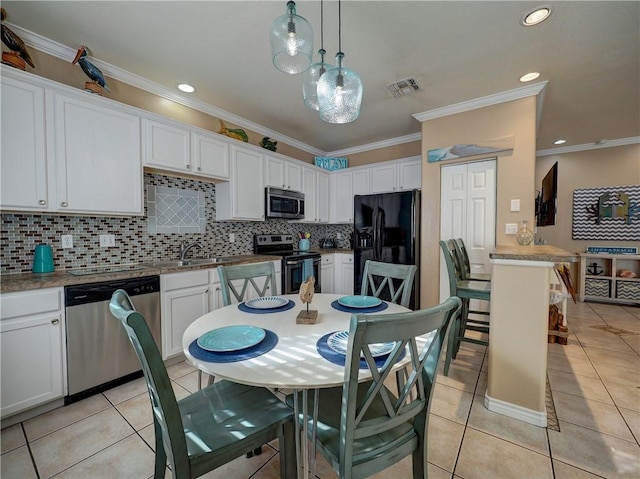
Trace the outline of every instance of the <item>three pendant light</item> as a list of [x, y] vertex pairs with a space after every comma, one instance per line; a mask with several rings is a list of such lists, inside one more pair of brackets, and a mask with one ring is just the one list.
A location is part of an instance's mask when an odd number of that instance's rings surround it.
[[308, 22], [296, 13], [295, 2], [287, 1], [287, 13], [274, 20], [270, 32], [272, 54], [274, 66], [282, 72], [293, 74], [304, 72], [303, 87], [303, 102], [308, 108], [319, 111], [320, 118], [328, 123], [342, 124], [352, 122], [359, 116], [363, 90], [361, 79], [356, 72], [343, 66], [344, 53], [341, 48], [341, 1], [338, 1], [339, 44], [335, 68], [324, 61], [323, 32], [324, 19], [323, 14], [323, 1], [321, 0], [321, 35], [320, 62], [311, 64], [313, 44], [313, 32]]

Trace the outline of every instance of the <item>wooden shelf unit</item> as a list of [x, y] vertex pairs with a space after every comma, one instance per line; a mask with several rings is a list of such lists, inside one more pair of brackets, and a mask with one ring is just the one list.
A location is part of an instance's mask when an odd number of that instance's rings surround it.
[[[640, 304], [640, 255], [595, 253], [580, 253], [580, 282], [579, 301], [584, 302], [585, 300], [634, 304]], [[636, 274], [636, 278], [623, 278], [618, 275], [623, 270], [630, 270]], [[593, 274], [596, 269], [600, 274]]]

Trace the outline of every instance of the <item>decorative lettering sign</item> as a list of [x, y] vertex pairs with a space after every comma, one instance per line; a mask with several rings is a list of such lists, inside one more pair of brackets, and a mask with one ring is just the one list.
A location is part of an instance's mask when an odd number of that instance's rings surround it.
[[328, 170], [335, 170], [348, 168], [348, 158], [320, 157], [315, 157], [314, 162], [315, 166]]
[[596, 246], [587, 246], [586, 253], [593, 253], [597, 254], [597, 253], [620, 254], [631, 254], [635, 255], [638, 254], [638, 247], [618, 247]]
[[598, 240], [609, 241], [613, 240], [630, 241], [640, 241], [640, 185], [630, 185], [611, 187], [575, 189], [573, 193], [573, 230], [572, 239], [577, 240]]

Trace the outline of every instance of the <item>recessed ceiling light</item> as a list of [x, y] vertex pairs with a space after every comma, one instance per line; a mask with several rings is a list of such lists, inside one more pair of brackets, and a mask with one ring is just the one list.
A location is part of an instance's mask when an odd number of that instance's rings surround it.
[[186, 93], [191, 93], [195, 92], [195, 88], [191, 85], [184, 83], [182, 83], [178, 85], [178, 89]]
[[531, 72], [522, 76], [520, 79], [521, 82], [528, 82], [538, 78], [540, 75], [540, 73], [538, 72]]
[[560, 145], [566, 143], [566, 140], [562, 139], [559, 139], [555, 141], [554, 142], [555, 145]]
[[524, 26], [531, 26], [539, 24], [550, 16], [553, 10], [550, 5], [536, 7], [536, 8], [527, 12], [520, 20], [520, 24]]

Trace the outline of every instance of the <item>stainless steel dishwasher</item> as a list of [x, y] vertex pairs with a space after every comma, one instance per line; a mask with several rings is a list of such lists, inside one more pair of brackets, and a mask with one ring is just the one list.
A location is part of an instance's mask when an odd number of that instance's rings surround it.
[[160, 288], [158, 275], [117, 281], [110, 281], [69, 286], [65, 288], [68, 392], [65, 402], [66, 405], [142, 375], [139, 361], [121, 323], [109, 312], [109, 303], [112, 293], [118, 289], [123, 289], [128, 293], [135, 307], [145, 319], [160, 350], [161, 343]]

